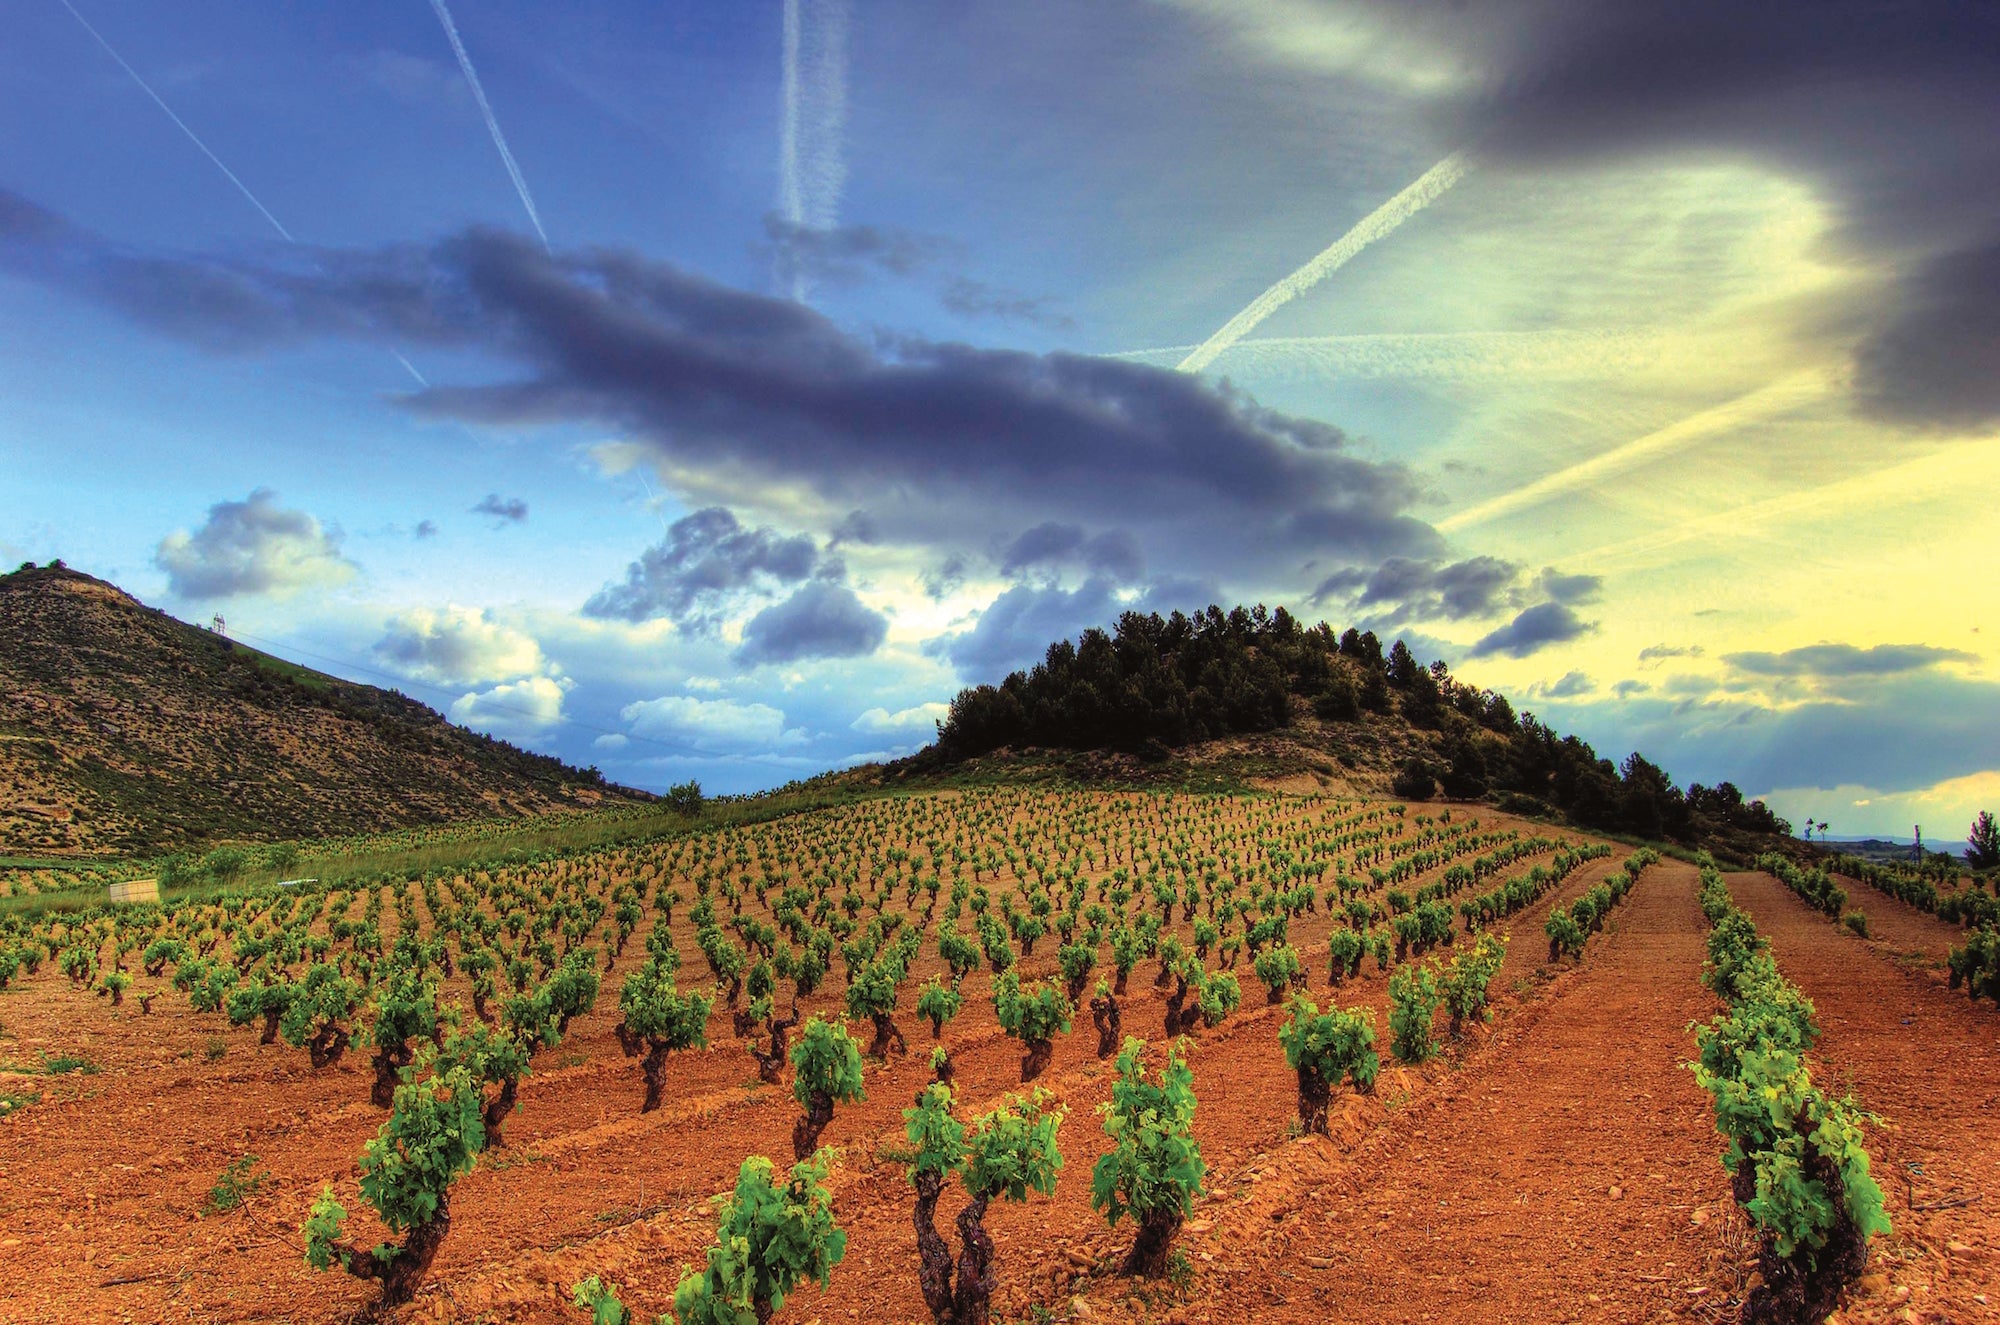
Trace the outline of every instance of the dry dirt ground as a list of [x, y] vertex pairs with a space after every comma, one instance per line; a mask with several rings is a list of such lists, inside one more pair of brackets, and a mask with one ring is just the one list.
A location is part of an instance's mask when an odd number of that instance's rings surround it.
[[[1245, 969], [1245, 1010], [1191, 1040], [1208, 1189], [1181, 1237], [1195, 1274], [1186, 1289], [1136, 1285], [1110, 1272], [1132, 1229], [1109, 1230], [1088, 1206], [1089, 1169], [1107, 1144], [1095, 1115], [1111, 1080], [1087, 1021], [1059, 1041], [1047, 1084], [1071, 1109], [1060, 1140], [1068, 1162], [1055, 1196], [998, 1208], [988, 1221], [998, 1247], [996, 1319], [1211, 1321], [1719, 1320], [1740, 1288], [1738, 1232], [1706, 1099], [1680, 1064], [1693, 1050], [1686, 1024], [1717, 1009], [1698, 981], [1704, 938], [1692, 867], [1666, 860], [1645, 875], [1579, 964], [1546, 969], [1542, 919], [1621, 863], [1622, 855], [1592, 864], [1504, 926], [1516, 936], [1500, 980], [1498, 1018], [1422, 1070], [1386, 1069], [1373, 1097], [1336, 1096], [1332, 1140], [1294, 1138], [1295, 1082], [1275, 1038], [1281, 1018]], [[302, 1265], [297, 1228], [322, 1181], [334, 1180], [365, 1244], [375, 1232], [354, 1194], [355, 1156], [382, 1118], [367, 1102], [366, 1058], [314, 1075], [296, 1050], [263, 1046], [169, 991], [149, 1016], [78, 993], [47, 968], [0, 998], [0, 1061], [79, 1053], [102, 1068], [96, 1076], [0, 1077], [0, 1091], [39, 1090], [43, 1099], [0, 1124], [0, 1320], [333, 1322], [356, 1318], [373, 1288]], [[592, 1272], [618, 1282], [641, 1321], [665, 1309], [679, 1274], [713, 1239], [710, 1196], [728, 1186], [744, 1154], [786, 1155], [795, 1105], [786, 1089], [763, 1086], [720, 1015], [707, 1050], [674, 1057], [666, 1107], [641, 1117], [638, 1074], [610, 1034], [626, 956], [593, 1013], [526, 1080], [507, 1141], [453, 1190], [454, 1227], [407, 1321], [582, 1322], [567, 1287]], [[1970, 1321], [1997, 1318], [1983, 1298], [1995, 1285], [2000, 1016], [1901, 968], [1891, 939], [1872, 946], [1844, 933], [1764, 876], [1733, 876], [1731, 886], [1771, 939], [1781, 966], [1820, 1006], [1822, 1081], [1847, 1082], [1886, 1120], [1873, 1145], [1896, 1227], [1851, 1318]], [[930, 1035], [906, 1012], [912, 1055], [868, 1068], [866, 1101], [840, 1108], [824, 1139], [843, 1151], [832, 1187], [850, 1248], [831, 1285], [788, 1302], [779, 1321], [921, 1321], [909, 1187], [894, 1156]], [[1018, 1088], [1019, 1046], [997, 1030], [983, 972], [969, 983], [966, 1013], [947, 1030], [969, 1113]], [[242, 1212], [203, 1216], [203, 1201], [225, 1163], [249, 1152], [269, 1176]], [[1125, 1001], [1125, 1030], [1159, 1040], [1161, 1003], [1144, 962]], [[1386, 1047], [1386, 981], [1372, 962], [1333, 998], [1376, 1007]], [[1297, 936], [1324, 1004], [1326, 924]], [[1900, 904], [1856, 888], [1872, 917]]]

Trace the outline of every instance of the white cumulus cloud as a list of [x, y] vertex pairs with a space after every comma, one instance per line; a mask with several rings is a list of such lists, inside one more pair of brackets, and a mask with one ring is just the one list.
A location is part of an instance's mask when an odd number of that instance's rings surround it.
[[626, 705], [620, 716], [631, 725], [633, 734], [651, 739], [685, 742], [706, 750], [737, 750], [793, 744], [805, 739], [803, 729], [786, 729], [783, 711], [762, 703], [743, 703], [726, 699], [706, 700], [688, 696], [665, 696]]
[[482, 609], [448, 606], [442, 609], [414, 608], [390, 619], [385, 636], [375, 645], [375, 652], [414, 678], [452, 685], [474, 685], [540, 674], [547, 670], [547, 661], [534, 637], [497, 621]]

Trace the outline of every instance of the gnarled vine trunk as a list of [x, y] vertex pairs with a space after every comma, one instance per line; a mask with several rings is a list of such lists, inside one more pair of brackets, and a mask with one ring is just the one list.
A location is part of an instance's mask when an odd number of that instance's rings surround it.
[[994, 1244], [982, 1225], [989, 1199], [987, 1195], [974, 1195], [955, 1220], [962, 1246], [958, 1262], [958, 1277], [953, 1300], [953, 1325], [988, 1325], [991, 1298], [996, 1282], [991, 1266], [994, 1253]]
[[642, 1063], [642, 1072], [645, 1083], [645, 1095], [641, 1113], [656, 1111], [660, 1106], [663, 1094], [665, 1066], [670, 1047], [666, 1042], [650, 1041]]
[[310, 1063], [314, 1069], [322, 1069], [338, 1063], [351, 1039], [351, 1034], [347, 1029], [337, 1026], [328, 1026], [311, 1037], [307, 1045]]
[[1106, 1058], [1116, 1052], [1120, 1044], [1122, 1017], [1119, 1006], [1114, 997], [1107, 996], [1092, 999], [1090, 1006], [1093, 1022], [1099, 1033], [1098, 1058]]
[[371, 1101], [379, 1108], [392, 1108], [400, 1070], [414, 1061], [415, 1054], [406, 1041], [397, 1044], [378, 1048], [373, 1061], [375, 1078], [371, 1091]]
[[1026, 1040], [1026, 1052], [1021, 1061], [1021, 1079], [1024, 1083], [1034, 1080], [1049, 1066], [1053, 1056], [1053, 1042], [1047, 1039]]
[[1303, 1130], [1325, 1136], [1329, 1136], [1328, 1113], [1331, 1090], [1330, 1084], [1317, 1068], [1308, 1065], [1297, 1068], [1299, 1118]]
[[1139, 1233], [1121, 1271], [1126, 1276], [1158, 1278], [1165, 1274], [1171, 1242], [1183, 1222], [1183, 1215], [1177, 1207], [1147, 1211], [1139, 1216]]
[[382, 1283], [382, 1295], [377, 1306], [385, 1308], [399, 1307], [411, 1300], [428, 1271], [451, 1224], [447, 1200], [441, 1196], [436, 1214], [430, 1221], [412, 1227], [394, 1257], [386, 1261], [379, 1260], [370, 1249], [358, 1248], [343, 1242], [334, 1247], [348, 1273], [358, 1278], [377, 1280]]
[[[1759, 1252], [1758, 1267], [1763, 1282], [1746, 1297], [1740, 1313], [1744, 1325], [1817, 1325], [1837, 1309], [1848, 1285], [1861, 1276], [1866, 1264], [1867, 1246], [1846, 1210], [1840, 1173], [1809, 1144], [1802, 1167], [1804, 1181], [1821, 1183], [1832, 1196], [1838, 1214], [1826, 1244], [1810, 1262], [1803, 1247], [1791, 1257], [1779, 1256], [1772, 1236], [1766, 1233]], [[1740, 1165], [1733, 1186], [1740, 1202], [1755, 1195], [1754, 1167], [1747, 1162]]]
[[281, 1013], [280, 1009], [268, 1008], [264, 1010], [264, 1025], [259, 1043], [266, 1045], [274, 1044], [277, 1038]]
[[954, 1300], [953, 1287], [953, 1263], [948, 1244], [935, 1228], [935, 1211], [943, 1186], [944, 1175], [937, 1172], [920, 1172], [913, 1177], [917, 1198], [913, 1217], [920, 1260], [919, 1275], [923, 1297], [937, 1325], [953, 1325]]
[[486, 1144], [488, 1148], [504, 1148], [506, 1144], [502, 1129], [502, 1123], [515, 1107], [518, 1089], [518, 1079], [510, 1077], [502, 1081], [499, 1093], [483, 1107], [482, 1116], [486, 1134]]
[[1184, 1010], [1189, 988], [1187, 980], [1182, 977], [1177, 980], [1176, 988], [1166, 999], [1164, 1035], [1171, 1040], [1192, 1027], [1196, 1014]]
[[834, 1103], [831, 1095], [822, 1091], [811, 1092], [807, 1112], [795, 1123], [793, 1134], [795, 1161], [804, 1162], [817, 1150], [818, 1138], [833, 1117]]
[[874, 1026], [874, 1035], [867, 1052], [870, 1057], [886, 1059], [890, 1051], [892, 1040], [896, 1053], [908, 1053], [907, 1044], [904, 1035], [896, 1025], [890, 1013], [875, 1013], [870, 1015]]

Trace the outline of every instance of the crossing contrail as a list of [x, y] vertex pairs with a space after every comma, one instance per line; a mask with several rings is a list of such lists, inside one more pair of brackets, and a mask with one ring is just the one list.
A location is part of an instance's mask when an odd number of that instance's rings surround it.
[[1450, 533], [1489, 521], [1596, 482], [1667, 451], [1711, 437], [1728, 430], [1787, 413], [1831, 389], [1826, 371], [1810, 368], [1693, 415], [1436, 522], [1439, 532]]
[[1273, 285], [1176, 365], [1179, 371], [1197, 373], [1277, 310], [1340, 268], [1376, 240], [1386, 236], [1457, 183], [1469, 169], [1462, 154], [1454, 152], [1363, 219], [1313, 259]]
[[[846, 174], [844, 144], [847, 98], [847, 55], [849, 12], [847, 0], [783, 0], [782, 87], [778, 210], [795, 227], [826, 230], [836, 224]], [[810, 288], [805, 273], [794, 268], [790, 276], [794, 298], [803, 299]]]
[[[249, 188], [108, 42], [68, 0], [59, 1], [105, 52], [222, 174], [288, 244], [299, 246], [300, 242], [256, 196]], [[428, 388], [429, 383], [402, 354], [392, 349], [390, 353], [419, 385]]]
[[[1646, 370], [1665, 361], [1673, 345], [1663, 333], [1647, 326], [1581, 331], [1570, 330], [1353, 334], [1321, 336], [1245, 337], [1216, 356], [1264, 379], [1412, 379], [1471, 380], [1494, 378], [1589, 379]], [[1162, 364], [1178, 362], [1198, 347], [1184, 344], [1110, 353], [1104, 357]]]
[[523, 206], [546, 251], [552, 250], [527, 183], [509, 147], [444, 0], [431, 0], [432, 6], [443, 27], [502, 161]]

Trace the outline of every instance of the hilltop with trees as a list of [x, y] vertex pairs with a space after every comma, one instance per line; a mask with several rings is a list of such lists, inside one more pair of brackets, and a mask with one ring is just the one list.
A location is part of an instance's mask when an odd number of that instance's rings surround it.
[[999, 683], [962, 689], [939, 726], [937, 745], [910, 763], [917, 768], [941, 768], [1034, 751], [1102, 752], [1118, 756], [1127, 770], [1213, 761], [1245, 747], [1263, 751], [1271, 771], [1317, 771], [1362, 789], [1413, 799], [1490, 800], [1511, 811], [1560, 817], [1589, 829], [1745, 850], [1771, 835], [1789, 835], [1790, 825], [1730, 783], [1678, 787], [1666, 771], [1636, 751], [1616, 764], [1576, 736], [1559, 732], [1497, 692], [1459, 681], [1441, 660], [1424, 665], [1400, 639], [1386, 648], [1374, 632], [1304, 624], [1285, 609], [1261, 606], [1166, 615], [1126, 612], [1109, 632], [1095, 628], [1050, 645], [1042, 662]]

